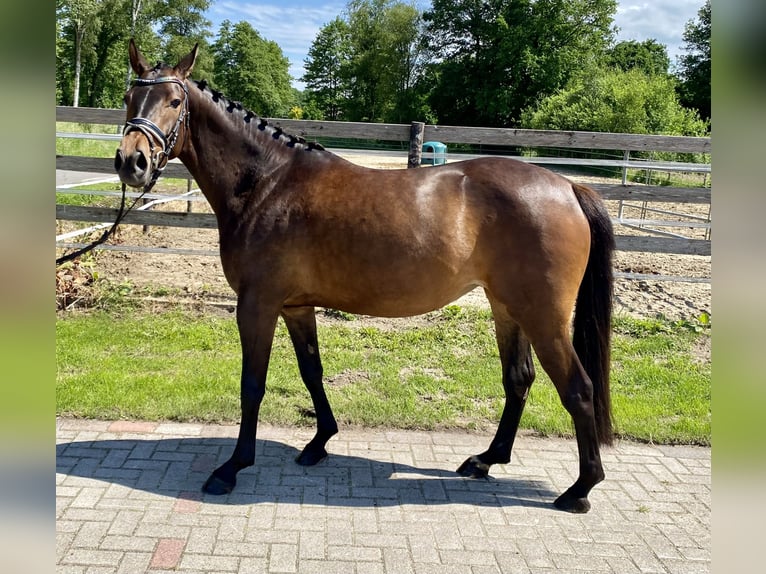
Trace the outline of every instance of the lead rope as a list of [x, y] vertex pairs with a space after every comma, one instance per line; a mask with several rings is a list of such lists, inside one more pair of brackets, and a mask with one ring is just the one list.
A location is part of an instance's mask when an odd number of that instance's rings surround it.
[[123, 183], [121, 189], [122, 193], [120, 206], [115, 220], [111, 227], [104, 232], [98, 239], [85, 246], [56, 259], [56, 266], [72, 260], [84, 254], [89, 252], [99, 245], [103, 244], [116, 230], [117, 227], [127, 214], [134, 208], [137, 203], [151, 188], [156, 180], [156, 178], [145, 187], [139, 196], [135, 198], [132, 204], [126, 210], [126, 184]]

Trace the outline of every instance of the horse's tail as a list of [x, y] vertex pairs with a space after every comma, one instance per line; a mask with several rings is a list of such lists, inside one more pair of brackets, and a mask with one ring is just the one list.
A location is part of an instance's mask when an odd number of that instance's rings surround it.
[[600, 196], [591, 188], [572, 182], [576, 197], [589, 223], [591, 232], [591, 249], [584, 276], [579, 288], [575, 309], [573, 343], [576, 352], [593, 385], [593, 397], [597, 437], [601, 444], [612, 444], [614, 436], [612, 422], [610, 387], [611, 324], [614, 279], [612, 265], [612, 256], [615, 246], [614, 233], [610, 217]]

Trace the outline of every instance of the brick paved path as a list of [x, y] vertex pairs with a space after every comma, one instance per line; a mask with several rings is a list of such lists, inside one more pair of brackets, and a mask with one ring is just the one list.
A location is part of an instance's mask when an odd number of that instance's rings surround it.
[[583, 572], [697, 573], [710, 571], [710, 450], [705, 448], [649, 446], [623, 442], [602, 454], [608, 479], [591, 492], [592, 511], [586, 515], [571, 515], [554, 510], [551, 503], [573, 481], [577, 466], [575, 441], [519, 435], [511, 464], [494, 467], [491, 481], [458, 478], [453, 470], [468, 456], [485, 449], [491, 435], [344, 429], [328, 445], [331, 456], [314, 468], [301, 468], [291, 460], [312, 436], [311, 430], [260, 426], [256, 466], [241, 472], [235, 492], [225, 497], [203, 496], [199, 489], [213, 467], [230, 455], [237, 427], [194, 424], [57, 420], [57, 573], [261, 573], [452, 574]]

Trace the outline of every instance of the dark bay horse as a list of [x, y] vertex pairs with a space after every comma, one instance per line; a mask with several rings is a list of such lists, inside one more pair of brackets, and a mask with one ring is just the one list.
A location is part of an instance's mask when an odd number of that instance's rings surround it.
[[613, 230], [603, 203], [595, 192], [542, 168], [505, 158], [485, 158], [420, 169], [376, 170], [358, 166], [303, 140], [286, 134], [205, 84], [188, 79], [197, 55], [197, 46], [174, 67], [163, 64], [150, 66], [131, 40], [128, 54], [137, 78], [125, 97], [128, 119], [114, 167], [126, 185], [145, 188], [172, 157], [178, 157], [193, 175], [217, 216], [223, 270], [238, 299], [236, 313], [242, 348], [241, 399], [242, 416], [238, 439], [231, 458], [213, 472], [202, 490], [221, 495], [234, 489], [237, 471], [254, 464], [256, 429], [276, 322], [282, 316], [295, 349], [301, 374], [317, 413], [317, 433], [296, 459], [300, 465], [314, 465], [326, 456], [325, 444], [339, 430], [324, 390], [315, 317], [315, 305], [360, 314], [391, 317], [411, 316], [438, 309], [478, 286], [484, 287], [494, 316], [506, 401], [497, 432], [486, 451], [466, 459], [457, 472], [468, 477], [486, 477], [492, 464], [509, 462], [518, 424], [534, 375], [532, 347], [573, 419], [579, 455], [579, 478], [555, 501], [555, 507], [572, 512], [588, 512], [590, 490], [604, 478], [598, 445], [613, 441], [609, 381]]

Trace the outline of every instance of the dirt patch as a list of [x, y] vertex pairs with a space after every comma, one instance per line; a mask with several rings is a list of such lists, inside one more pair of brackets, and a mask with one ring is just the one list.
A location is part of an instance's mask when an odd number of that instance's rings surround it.
[[63, 265], [56, 270], [56, 306], [57, 310], [62, 310], [77, 307], [89, 307], [92, 303], [93, 295], [91, 287], [94, 281], [94, 277], [92, 272], [87, 266], [81, 265], [79, 261], [76, 261]]
[[[99, 276], [115, 283], [129, 283], [154, 296], [216, 302], [230, 312], [234, 296], [225, 280], [218, 256], [218, 235], [216, 230], [153, 227], [144, 232], [140, 226], [122, 226], [114, 243], [147, 247], [165, 247], [208, 252], [208, 255], [183, 255], [104, 251], [97, 252], [92, 270]], [[711, 315], [711, 287], [709, 281], [700, 283], [653, 280], [649, 277], [641, 280], [618, 279], [615, 290], [615, 312], [642, 317], [664, 317], [674, 320], [695, 320], [704, 314]], [[615, 266], [616, 272], [705, 279], [711, 276], [711, 257], [703, 256], [624, 252], [616, 252]], [[651, 213], [651, 219], [674, 218], [683, 215], [703, 218], [709, 215], [709, 205], [681, 204], [661, 204], [661, 209], [667, 213]], [[79, 278], [65, 274], [57, 275], [57, 284], [62, 283], [62, 296], [66, 304], [71, 304], [91, 278]], [[369, 167], [384, 168], [403, 167], [402, 163], [386, 158], [354, 155], [348, 159]], [[487, 307], [488, 303], [482, 289], [477, 289], [458, 300], [455, 304]], [[379, 328], [390, 329], [422, 319], [370, 319]], [[705, 229], [662, 229], [694, 238], [704, 238]], [[163, 205], [162, 210], [186, 211], [186, 200]], [[648, 235], [646, 231], [619, 225], [618, 234]], [[205, 201], [195, 201], [192, 206], [194, 212], [211, 211]], [[570, 176], [575, 180], [587, 183], [607, 181], [602, 178]], [[607, 208], [616, 217], [619, 207], [618, 202], [610, 201]], [[637, 217], [636, 213], [624, 209], [624, 217]], [[59, 233], [67, 223], [59, 222]], [[643, 206], [629, 208], [639, 211]]]
[[699, 364], [707, 364], [711, 363], [711, 355], [712, 341], [711, 337], [700, 337], [695, 342], [692, 351], [695, 362]]
[[350, 370], [346, 369], [337, 374], [324, 377], [325, 384], [334, 388], [340, 388], [360, 382], [369, 382], [371, 376], [367, 372], [360, 370]]
[[438, 368], [410, 367], [406, 367], [400, 370], [399, 375], [400, 381], [404, 383], [408, 382], [411, 377], [424, 376], [436, 381], [443, 381], [448, 380], [448, 377], [442, 369]]

